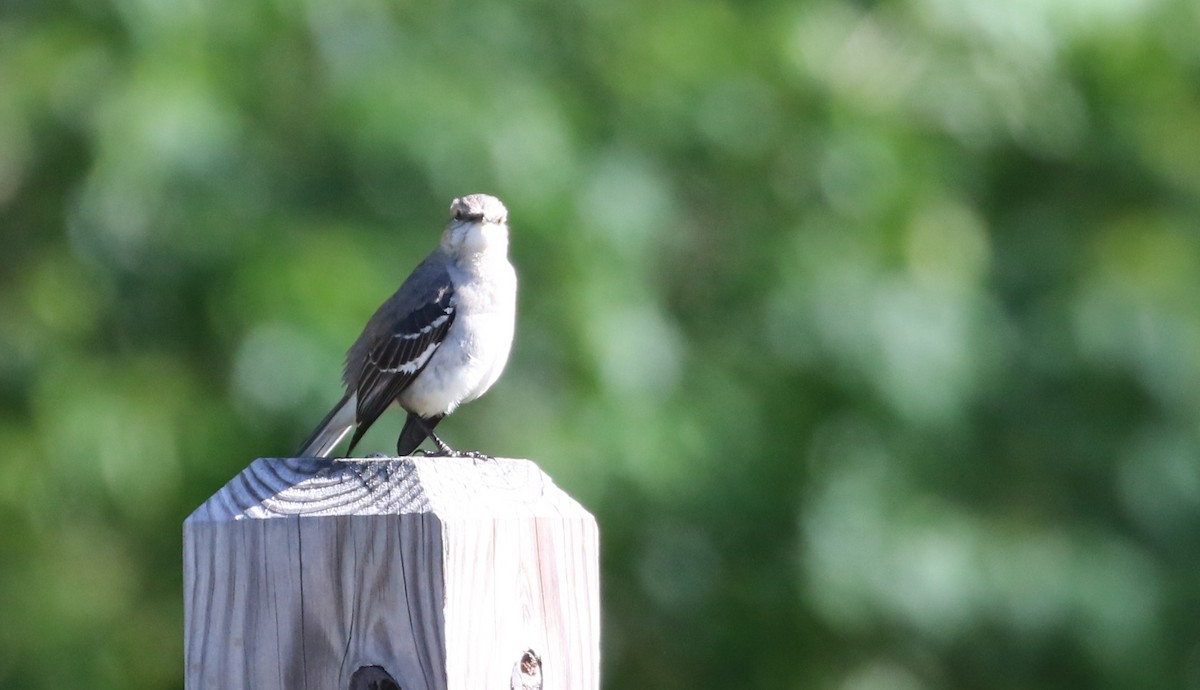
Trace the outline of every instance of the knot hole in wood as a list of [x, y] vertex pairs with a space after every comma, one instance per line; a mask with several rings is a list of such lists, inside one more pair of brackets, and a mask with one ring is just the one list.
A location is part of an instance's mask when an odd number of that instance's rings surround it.
[[403, 690], [384, 668], [380, 666], [364, 666], [355, 671], [350, 680], [349, 690]]
[[510, 686], [511, 690], [542, 690], [542, 659], [533, 649], [527, 649], [521, 656], [514, 666]]

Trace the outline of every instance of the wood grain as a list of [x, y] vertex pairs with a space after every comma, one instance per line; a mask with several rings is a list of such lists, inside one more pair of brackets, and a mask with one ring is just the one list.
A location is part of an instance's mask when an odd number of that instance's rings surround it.
[[594, 519], [529, 460], [432, 458], [330, 460], [259, 458], [184, 521], [186, 688], [348, 688], [357, 670], [378, 665], [405, 690], [509, 687], [515, 665], [531, 649], [541, 660], [540, 674], [550, 688], [599, 688], [599, 618], [598, 533]]

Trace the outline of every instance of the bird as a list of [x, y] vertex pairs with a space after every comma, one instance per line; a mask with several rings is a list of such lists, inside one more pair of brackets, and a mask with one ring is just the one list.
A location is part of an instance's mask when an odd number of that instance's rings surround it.
[[437, 447], [436, 455], [488, 457], [477, 451], [455, 451], [433, 432], [437, 424], [461, 405], [481, 397], [498, 380], [508, 361], [515, 330], [517, 275], [508, 257], [509, 233], [507, 208], [497, 197], [485, 194], [473, 194], [453, 199], [450, 208], [451, 217], [437, 246], [412, 272], [395, 293], [377, 309], [347, 353], [343, 375], [345, 395], [327, 414], [298, 452], [299, 457], [328, 457], [347, 434], [354, 430], [346, 456], [350, 456], [363, 435], [393, 402], [408, 414], [397, 442], [397, 456], [411, 455], [429, 437]]

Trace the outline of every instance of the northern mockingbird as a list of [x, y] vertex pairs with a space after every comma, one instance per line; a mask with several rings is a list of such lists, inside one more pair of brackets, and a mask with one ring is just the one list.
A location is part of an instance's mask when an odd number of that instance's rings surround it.
[[452, 218], [443, 233], [438, 247], [413, 271], [396, 293], [377, 310], [347, 354], [343, 378], [347, 392], [321, 422], [298, 455], [324, 457], [353, 429], [347, 456], [375, 420], [394, 402], [409, 413], [396, 445], [399, 456], [409, 455], [429, 436], [443, 455], [479, 455], [454, 451], [432, 431], [439, 421], [462, 404], [478, 398], [496, 382], [507, 362], [514, 333], [517, 276], [507, 257], [508, 240], [507, 211], [501, 200], [483, 193], [455, 199], [450, 206]]

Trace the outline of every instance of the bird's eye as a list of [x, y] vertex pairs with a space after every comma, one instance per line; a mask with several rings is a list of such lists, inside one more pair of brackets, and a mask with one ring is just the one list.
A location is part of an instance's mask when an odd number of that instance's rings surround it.
[[458, 221], [482, 221], [484, 216], [482, 212], [472, 212], [466, 209], [460, 208], [456, 208], [453, 213], [453, 218]]

